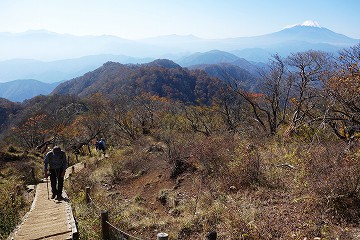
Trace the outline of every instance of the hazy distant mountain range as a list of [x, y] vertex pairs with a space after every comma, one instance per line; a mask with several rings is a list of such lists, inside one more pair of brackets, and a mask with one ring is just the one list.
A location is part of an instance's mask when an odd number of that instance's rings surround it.
[[244, 37], [220, 39], [202, 39], [191, 35], [185, 36], [171, 35], [139, 40], [129, 40], [107, 35], [99, 36], [76, 36], [65, 34], [59, 34], [42, 30], [19, 33], [0, 33], [0, 60], [17, 59], [34, 59], [47, 61], [52, 60], [75, 58], [91, 55], [107, 54], [118, 55], [124, 55], [141, 58], [163, 58], [167, 55], [177, 56], [182, 55], [186, 55], [197, 52], [204, 52], [216, 49], [221, 51], [236, 52], [251, 48], [255, 48], [270, 52], [279, 51], [284, 53], [300, 49], [309, 48], [325, 50], [331, 50], [356, 44], [360, 40], [353, 39], [325, 28], [316, 26], [298, 25], [274, 33], [252, 37]]
[[52, 92], [61, 82], [55, 83], [47, 83], [41, 82], [37, 80], [31, 79], [24, 79], [22, 80], [16, 80], [4, 83], [0, 83], [0, 98], [5, 98], [14, 102], [20, 102], [38, 95], [46, 95]]
[[[43, 81], [56, 80], [59, 82], [47, 83], [32, 79], [15, 80], [3, 83], [0, 83], [0, 97], [8, 99], [15, 102], [21, 102], [25, 100], [41, 94], [46, 95], [52, 92], [62, 81], [58, 81], [68, 74], [69, 79], [84, 75], [85, 76], [94, 70], [99, 63], [99, 59], [105, 60], [106, 58], [92, 56], [92, 57], [51, 62], [27, 61], [16, 60], [12, 61], [20, 64], [22, 62], [26, 65], [35, 73], [38, 71], [37, 79], [43, 79]], [[211, 76], [221, 78], [221, 72], [226, 71], [235, 78], [242, 79], [249, 84], [249, 88], [257, 87], [254, 83], [258, 73], [259, 69], [264, 68], [265, 64], [261, 63], [251, 62], [226, 52], [215, 50], [203, 53], [196, 53], [178, 60], [180, 64], [192, 70], [199, 69], [203, 70]], [[169, 68], [182, 68], [178, 64], [166, 59], [158, 59], [158, 60], [142, 64], [122, 64], [124, 72], [118, 71], [114, 76], [119, 74], [124, 75], [131, 68], [142, 66], [156, 67], [157, 66]], [[84, 66], [83, 72], [75, 72], [71, 78], [71, 72], [66, 72], [66, 66], [73, 70], [75, 63], [80, 63], [76, 66]], [[98, 59], [96, 63], [89, 61], [89, 68], [85, 67], [84, 59]], [[12, 69], [17, 75], [23, 70], [28, 68], [24, 68], [18, 70]], [[97, 91], [101, 88], [92, 88], [92, 91]], [[11, 74], [10, 68], [6, 68]], [[119, 62], [117, 61], [106, 61], [109, 62]], [[119, 59], [114, 56], [113, 59]], [[63, 74], [60, 70], [64, 70]], [[86, 85], [88, 83], [81, 83]], [[58, 64], [58, 70], [56, 67]], [[106, 85], [104, 87], [110, 87]]]
[[154, 60], [150, 58], [143, 58], [143, 59], [119, 55], [102, 54], [100, 55], [95, 55], [72, 59], [68, 59], [46, 62], [37, 60], [25, 59], [15, 59], [3, 61], [0, 62], [0, 82], [5, 82], [20, 79], [35, 79], [40, 81], [49, 83], [58, 82], [64, 80], [68, 80], [81, 75], [97, 68], [107, 61], [111, 61], [123, 63], [144, 63]]
[[[45, 31], [30, 31], [22, 33], [0, 33], [0, 82], [11, 82], [5, 85], [0, 84], [0, 97], [19, 101], [33, 95], [26, 95], [24, 90], [26, 81], [13, 81], [20, 79], [33, 79], [46, 83], [54, 83], [78, 77], [101, 66], [107, 61], [118, 62], [123, 64], [134, 63], [146, 63], [158, 58], [164, 58], [169, 59], [183, 67], [209, 69], [208, 65], [229, 64], [239, 67], [243, 70], [231, 70], [235, 73], [245, 70], [251, 74], [263, 63], [267, 62], [271, 54], [276, 53], [285, 56], [292, 52], [305, 51], [311, 49], [335, 52], [342, 48], [358, 44], [360, 40], [351, 38], [314, 24], [306, 24], [290, 27], [274, 33], [253, 37], [245, 37], [221, 39], [202, 39], [191, 35], [185, 36], [171, 35], [139, 40], [129, 40], [107, 35], [99, 36], [76, 36]], [[40, 87], [35, 84], [29, 84], [27, 93], [40, 94], [48, 94], [54, 85], [47, 85]], [[36, 91], [28, 89], [37, 87]]]

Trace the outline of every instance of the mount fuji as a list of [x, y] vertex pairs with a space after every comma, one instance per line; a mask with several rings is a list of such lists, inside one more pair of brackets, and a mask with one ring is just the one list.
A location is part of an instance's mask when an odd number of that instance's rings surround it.
[[263, 36], [264, 37], [268, 37], [272, 38], [277, 41], [300, 41], [302, 42], [328, 44], [341, 47], [344, 47], [355, 44], [359, 42], [359, 40], [355, 40], [344, 35], [332, 31], [324, 27], [322, 27], [315, 21], [305, 21], [304, 23], [300, 24], [290, 27], [285, 28], [278, 32], [271, 34]]
[[65, 34], [60, 34], [42, 30], [19, 33], [0, 33], [0, 61], [14, 59], [34, 59], [42, 61], [50, 61], [74, 58], [80, 58], [85, 56], [105, 54], [130, 56], [140, 58], [169, 58], [174, 61], [178, 58], [198, 52], [203, 52], [215, 50], [225, 51], [238, 54], [244, 51], [250, 56], [251, 49], [256, 49], [256, 54], [263, 52], [273, 53], [278, 52], [286, 54], [292, 51], [301, 51], [309, 49], [329, 51], [335, 51], [340, 48], [352, 46], [360, 42], [360, 39], [354, 39], [320, 26], [316, 21], [305, 21], [304, 23], [291, 26], [276, 32], [259, 36], [249, 37], [241, 37], [221, 39], [204, 39], [191, 35], [186, 36], [174, 35], [169, 35], [139, 40], [129, 40], [113, 36], [104, 35], [100, 36], [77, 36]]
[[[292, 25], [273, 33], [251, 37], [241, 37], [221, 39], [205, 39], [190, 35], [185, 36], [175, 35], [169, 35], [139, 40], [129, 40], [113, 36], [104, 35], [100, 36], [77, 36], [57, 33], [41, 30], [18, 33], [0, 33], [0, 83], [23, 79], [34, 79], [49, 83], [58, 82], [72, 78], [99, 67], [107, 61], [114, 61], [122, 63], [143, 63], [158, 58], [167, 58], [179, 64], [185, 59], [202, 64], [200, 57], [204, 53], [218, 50], [210, 55], [217, 59], [210, 59], [207, 53], [206, 64], [229, 58], [229, 54], [254, 62], [267, 62], [271, 55], [277, 53], [285, 57], [291, 53], [310, 50], [320, 50], [334, 53], [343, 48], [353, 46], [360, 43], [360, 39], [354, 39], [321, 26], [316, 21], [306, 21], [301, 24]], [[227, 52], [227, 56], [221, 56]]]

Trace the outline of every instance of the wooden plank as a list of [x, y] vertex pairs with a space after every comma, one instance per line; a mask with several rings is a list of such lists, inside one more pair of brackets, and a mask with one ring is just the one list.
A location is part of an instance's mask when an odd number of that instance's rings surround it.
[[[63, 191], [64, 200], [60, 201], [48, 199], [47, 185], [46, 181], [48, 181], [50, 191], [50, 180], [43, 180], [46, 182], [39, 183], [36, 187], [36, 192], [34, 200], [30, 210], [24, 217], [22, 222], [9, 237], [8, 240], [25, 240], [48, 239], [58, 240], [71, 239], [78, 239], [79, 235], [75, 219], [73, 215], [71, 205], [68, 199], [68, 197], [65, 191]], [[76, 164], [75, 168], [75, 172], [80, 170], [83, 166], [83, 164]], [[68, 178], [71, 169], [68, 168], [65, 178]]]

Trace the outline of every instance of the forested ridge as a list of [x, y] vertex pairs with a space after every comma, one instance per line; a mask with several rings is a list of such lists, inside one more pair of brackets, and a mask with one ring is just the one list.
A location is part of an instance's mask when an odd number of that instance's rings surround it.
[[[109, 208], [118, 214], [110, 220], [118, 227], [140, 237], [153, 236], [156, 231], [167, 231], [172, 239], [202, 239], [209, 230], [217, 230], [220, 239], [298, 239], [320, 237], [324, 239], [356, 239], [360, 218], [360, 153], [359, 147], [360, 125], [360, 44], [340, 51], [337, 56], [321, 51], [296, 52], [284, 58], [274, 54], [265, 69], [260, 69], [256, 79], [246, 73], [234, 74], [238, 70], [220, 64], [211, 78], [204, 70], [189, 70], [164, 59], [141, 65], [126, 65], [110, 62], [91, 72], [61, 84], [48, 96], [38, 96], [19, 105], [4, 101], [0, 104], [1, 144], [2, 153], [0, 183], [9, 191], [15, 191], [18, 184], [28, 184], [28, 178], [22, 178], [13, 170], [30, 163], [37, 171], [37, 178], [41, 177], [42, 156], [49, 146], [61, 145], [73, 160], [89, 162], [89, 168], [76, 176], [73, 184], [67, 186], [77, 214], [80, 232], [84, 239], [94, 239], [99, 233], [99, 225], [82, 208], [85, 187], [90, 186], [94, 197], [103, 208]], [[109, 147], [108, 157], [98, 161], [94, 156], [94, 140], [104, 137]], [[17, 220], [13, 217], [13, 221], [1, 226], [0, 236], [5, 236]], [[1, 217], [11, 210], [10, 200], [4, 199]], [[18, 199], [21, 203], [23, 196], [19, 193]], [[18, 203], [17, 208], [25, 207]]]
[[120, 95], [125, 95], [132, 97], [146, 93], [174, 100], [179, 100], [184, 102], [195, 103], [196, 100], [201, 99], [208, 103], [210, 98], [214, 96], [217, 90], [221, 88], [221, 84], [219, 80], [210, 77], [203, 72], [197, 71], [190, 71], [182, 67], [169, 60], [163, 59], [159, 59], [148, 64], [136, 65], [128, 65], [112, 62], [107, 62], [101, 67], [80, 77], [61, 84], [53, 91], [53, 94], [70, 94], [82, 97], [88, 97], [96, 93], [100, 93], [110, 98], [115, 98]]

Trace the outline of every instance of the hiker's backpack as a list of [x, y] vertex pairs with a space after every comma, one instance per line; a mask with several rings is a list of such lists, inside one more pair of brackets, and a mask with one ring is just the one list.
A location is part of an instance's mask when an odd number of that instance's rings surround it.
[[105, 149], [105, 145], [103, 141], [101, 140], [99, 141], [98, 142], [98, 149], [103, 150]]
[[[53, 161], [54, 159], [54, 153], [51, 151], [48, 155], [49, 164], [51, 167], [54, 163]], [[64, 159], [66, 161], [65, 153], [66, 152], [62, 151], [60, 152], [59, 153], [60, 159]]]

